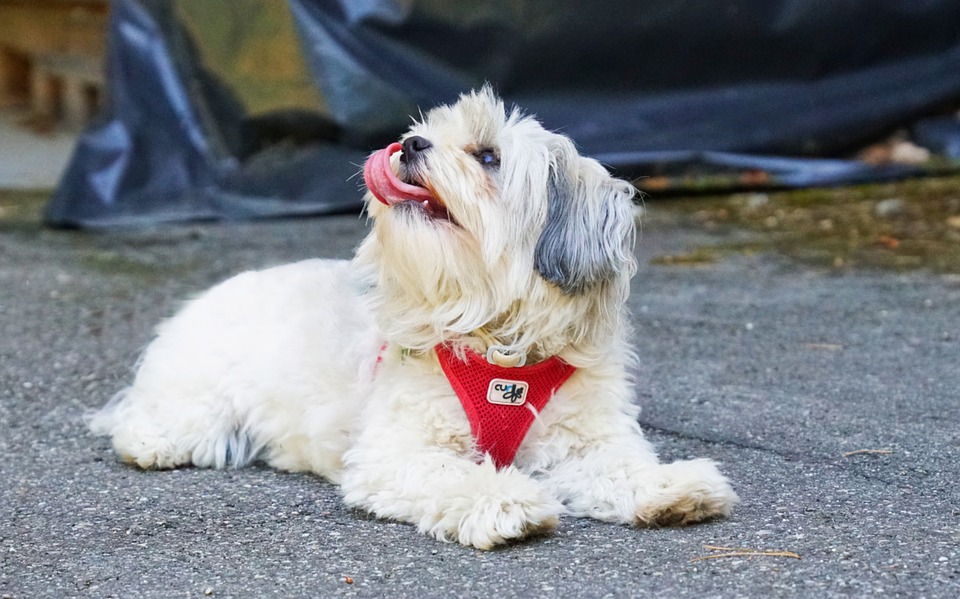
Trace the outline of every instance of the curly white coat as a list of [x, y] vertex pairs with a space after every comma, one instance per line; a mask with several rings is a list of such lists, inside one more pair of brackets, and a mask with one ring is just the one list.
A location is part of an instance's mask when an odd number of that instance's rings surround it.
[[[93, 432], [110, 436], [120, 457], [143, 468], [240, 466], [256, 458], [282, 470], [314, 472], [340, 485], [346, 502], [383, 517], [414, 523], [423, 533], [481, 549], [553, 529], [562, 513], [636, 525], [684, 524], [728, 514], [737, 497], [711, 460], [697, 460], [661, 464], [640, 431], [629, 370], [634, 361], [624, 303], [635, 267], [632, 186], [611, 176], [596, 161], [579, 156], [571, 142], [516, 110], [507, 111], [488, 87], [428, 113], [405, 137], [419, 135], [432, 145], [416, 160], [391, 162], [401, 177], [427, 187], [446, 206], [450, 219], [437, 218], [413, 201], [388, 206], [368, 199], [373, 229], [351, 262], [311, 260], [236, 276], [204, 293], [158, 327], [157, 336], [144, 353], [133, 383], [88, 420]], [[578, 369], [537, 417], [510, 467], [499, 470], [477, 452], [466, 415], [432, 352], [438, 342], [484, 352], [489, 338], [533, 362], [556, 354]], [[499, 164], [482, 164], [475, 156], [495, 151]]]

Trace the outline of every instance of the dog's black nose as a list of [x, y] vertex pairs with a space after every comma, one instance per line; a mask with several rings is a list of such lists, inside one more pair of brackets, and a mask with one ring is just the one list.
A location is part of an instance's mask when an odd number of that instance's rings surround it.
[[432, 147], [430, 141], [420, 136], [411, 136], [404, 141], [402, 145], [402, 154], [400, 160], [405, 163], [415, 160], [418, 154]]

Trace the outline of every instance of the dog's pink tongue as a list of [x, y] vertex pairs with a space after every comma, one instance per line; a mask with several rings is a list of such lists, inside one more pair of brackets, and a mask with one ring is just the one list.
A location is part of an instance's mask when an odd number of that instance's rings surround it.
[[401, 143], [392, 143], [384, 149], [376, 152], [369, 157], [364, 166], [364, 180], [369, 191], [381, 202], [388, 205], [407, 200], [428, 201], [435, 199], [430, 191], [425, 188], [405, 183], [398, 178], [391, 167], [390, 158], [393, 154], [402, 149]]

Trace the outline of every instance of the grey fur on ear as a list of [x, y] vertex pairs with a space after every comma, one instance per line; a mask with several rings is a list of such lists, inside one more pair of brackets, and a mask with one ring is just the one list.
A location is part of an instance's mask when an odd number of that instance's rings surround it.
[[551, 167], [549, 180], [548, 211], [545, 225], [535, 249], [535, 269], [547, 280], [553, 283], [569, 294], [580, 293], [595, 284], [613, 279], [622, 273], [632, 274], [634, 260], [632, 252], [635, 230], [632, 202], [634, 188], [627, 182], [611, 177], [601, 165], [594, 160], [578, 157], [572, 146], [561, 152]]

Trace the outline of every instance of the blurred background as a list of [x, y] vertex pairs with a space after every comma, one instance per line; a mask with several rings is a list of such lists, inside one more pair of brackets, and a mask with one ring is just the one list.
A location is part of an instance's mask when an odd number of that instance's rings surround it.
[[536, 114], [547, 127], [569, 134], [583, 150], [656, 197], [694, 193], [834, 186], [954, 173], [960, 161], [960, 3], [950, 0], [913, 3], [879, 0], [824, 2], [813, 0], [492, 1], [338, 0], [0, 0], [0, 189], [45, 189], [43, 222], [54, 227], [138, 226], [169, 222], [327, 214], [359, 210], [361, 195], [357, 172], [367, 154], [396, 138], [409, 125], [409, 116], [490, 81], [506, 99]]
[[105, 55], [110, 3], [106, 0], [82, 2], [30, 1], [1, 0], [0, 5], [0, 189], [51, 188], [59, 181], [81, 128], [88, 123], [101, 107], [105, 81]]

